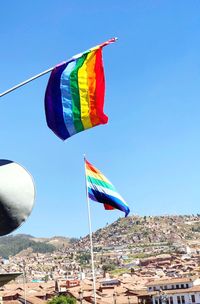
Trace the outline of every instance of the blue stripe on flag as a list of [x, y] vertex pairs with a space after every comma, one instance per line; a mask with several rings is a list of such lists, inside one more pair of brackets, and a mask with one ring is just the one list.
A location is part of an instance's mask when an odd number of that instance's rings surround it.
[[[103, 192], [100, 192], [96, 190], [92, 189], [88, 187], [88, 191], [89, 195], [90, 198], [97, 201], [98, 202], [105, 204], [110, 205], [115, 208], [124, 212], [125, 212], [125, 217], [129, 214], [130, 210], [128, 206], [125, 205], [122, 201], [115, 197], [107, 194]], [[91, 198], [94, 197], [95, 199]]]

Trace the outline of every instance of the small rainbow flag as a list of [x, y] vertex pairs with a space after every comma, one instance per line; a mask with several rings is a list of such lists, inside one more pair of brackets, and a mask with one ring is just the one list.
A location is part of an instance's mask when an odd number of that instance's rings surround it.
[[87, 180], [88, 195], [90, 199], [98, 202], [104, 204], [104, 209], [109, 210], [117, 209], [122, 211], [125, 212], [125, 217], [129, 214], [130, 210], [127, 204], [124, 200], [118, 193], [115, 188], [107, 178], [97, 169], [86, 160], [85, 160], [86, 182]]
[[50, 129], [60, 138], [64, 140], [77, 133], [101, 124], [105, 124], [108, 122], [108, 118], [103, 111], [104, 104], [105, 86], [104, 72], [102, 56], [102, 48], [111, 43], [116, 41], [116, 37], [109, 40], [99, 45], [73, 57], [68, 61], [56, 66], [52, 71], [47, 86], [45, 96], [45, 110], [47, 123]]

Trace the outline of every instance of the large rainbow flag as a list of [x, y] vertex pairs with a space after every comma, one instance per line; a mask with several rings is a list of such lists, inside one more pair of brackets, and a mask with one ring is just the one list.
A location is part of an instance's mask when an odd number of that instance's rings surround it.
[[111, 183], [102, 173], [86, 160], [85, 161], [85, 167], [87, 184], [88, 194], [89, 198], [100, 203], [104, 204], [104, 209], [109, 210], [117, 209], [122, 211], [125, 212], [125, 217], [129, 214], [130, 210], [127, 204], [124, 200], [119, 194]]
[[111, 43], [116, 41], [116, 37], [109, 40], [99, 45], [73, 57], [69, 61], [62, 63], [54, 68], [51, 73], [46, 90], [45, 97], [45, 110], [47, 123], [50, 129], [60, 138], [64, 140], [77, 133], [101, 124], [107, 124], [108, 118], [103, 111], [104, 104], [105, 86], [104, 72], [102, 56], [102, 48]]

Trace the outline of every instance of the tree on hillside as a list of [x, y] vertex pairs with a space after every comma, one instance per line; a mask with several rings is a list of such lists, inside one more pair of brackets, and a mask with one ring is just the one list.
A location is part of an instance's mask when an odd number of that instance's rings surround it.
[[89, 253], [84, 253], [80, 255], [79, 254], [78, 259], [81, 265], [85, 264], [89, 264], [91, 256]]
[[104, 264], [102, 267], [102, 269], [104, 272], [103, 276], [105, 277], [106, 272], [109, 272], [115, 270], [116, 266], [112, 263], [108, 263], [110, 264]]
[[57, 296], [52, 299], [48, 301], [48, 304], [76, 304], [76, 299], [72, 297], [68, 296], [60, 295], [62, 296]]
[[74, 244], [78, 242], [78, 238], [70, 238], [69, 242], [70, 244]]

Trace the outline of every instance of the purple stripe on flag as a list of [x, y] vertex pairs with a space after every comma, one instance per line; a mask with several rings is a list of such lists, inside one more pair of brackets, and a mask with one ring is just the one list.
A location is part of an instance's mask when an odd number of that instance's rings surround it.
[[66, 128], [64, 121], [63, 114], [63, 110], [61, 97], [60, 82], [61, 75], [68, 63], [63, 63], [63, 64], [56, 66], [51, 73], [48, 83], [45, 95], [45, 109], [47, 124], [52, 131], [59, 137], [64, 140], [70, 137], [69, 133]]
[[95, 197], [91, 192], [92, 191], [89, 187], [88, 189], [88, 195], [91, 200], [97, 201]]

